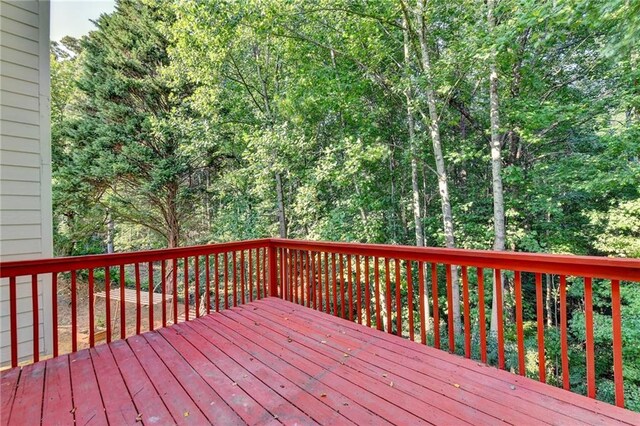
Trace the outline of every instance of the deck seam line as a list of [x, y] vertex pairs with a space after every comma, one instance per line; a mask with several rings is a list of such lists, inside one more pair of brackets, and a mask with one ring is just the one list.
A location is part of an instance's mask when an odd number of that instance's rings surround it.
[[23, 368], [18, 366], [19, 370], [18, 379], [17, 378], [16, 383], [14, 387], [13, 397], [12, 399], [8, 417], [7, 424], [10, 424], [11, 419], [13, 412], [13, 408], [15, 403], [17, 391], [19, 385], [22, 378]]
[[40, 419], [39, 424], [42, 424], [44, 408], [45, 388], [48, 368], [47, 368], [49, 363], [48, 360], [44, 362], [44, 368], [42, 384], [42, 394], [40, 406]]
[[[158, 389], [149, 376], [149, 375], [142, 365], [139, 358], [136, 355], [136, 353], [128, 342], [129, 338], [134, 336], [138, 336], [138, 334], [134, 334], [133, 336], [130, 336], [123, 340], [123, 342], [129, 349], [133, 355], [140, 368], [149, 382], [153, 388], [158, 398], [162, 403], [172, 419], [177, 423], [176, 419], [164, 400], [160, 395]], [[125, 380], [125, 387], [127, 382]], [[138, 408], [136, 405], [136, 409]]]
[[[111, 349], [111, 345], [108, 344], [107, 347], [109, 354], [112, 358], [114, 363], [115, 364], [123, 384], [129, 396], [129, 398], [136, 411], [136, 415], [139, 415], [141, 413], [140, 409], [136, 404], [130, 389], [129, 388], [120, 368], [120, 366], [115, 357]], [[107, 421], [109, 421], [108, 416], [107, 417]]]
[[88, 354], [91, 364], [100, 396], [101, 401], [107, 423], [109, 425], [111, 424], [109, 420], [109, 418], [107, 414], [106, 405], [104, 401], [104, 398], [99, 379], [95, 369], [94, 360], [92, 356], [91, 355], [91, 351], [89, 350], [93, 348], [93, 347], [86, 349], [88, 353]]
[[[129, 338], [124, 340], [124, 341], [140, 366], [141, 369], [147, 378], [149, 382], [152, 386], [159, 400], [162, 402], [170, 416], [177, 424], [179, 423], [174, 415], [167, 405], [164, 399], [161, 395], [155, 383], [151, 379], [148, 373], [144, 367], [140, 359], [137, 355], [135, 350], [131, 346], [129, 342]], [[138, 336], [140, 334], [136, 334], [130, 337]]]

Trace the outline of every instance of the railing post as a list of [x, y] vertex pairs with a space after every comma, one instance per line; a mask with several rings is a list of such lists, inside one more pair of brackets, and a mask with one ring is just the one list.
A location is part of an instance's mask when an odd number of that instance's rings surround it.
[[277, 248], [271, 242], [268, 247], [269, 277], [269, 283], [268, 281], [269, 289], [269, 296], [274, 297], [278, 297], [278, 289], [277, 266]]

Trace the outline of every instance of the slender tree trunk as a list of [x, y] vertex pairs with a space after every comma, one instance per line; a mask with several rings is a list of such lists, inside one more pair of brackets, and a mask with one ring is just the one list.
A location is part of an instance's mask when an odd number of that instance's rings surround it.
[[[447, 248], [455, 248], [454, 227], [452, 211], [448, 186], [448, 181], [442, 148], [439, 127], [439, 119], [432, 79], [432, 70], [425, 32], [426, 31], [423, 17], [425, 6], [425, 0], [417, 0], [417, 9], [416, 13], [418, 25], [417, 31], [419, 40], [423, 70], [427, 80], [425, 89], [429, 113], [429, 125], [436, 165], [443, 218], [445, 242]], [[456, 335], [460, 335], [462, 330], [460, 314], [460, 293], [457, 267], [452, 267], [452, 281], [454, 328]]]
[[[491, 154], [492, 176], [493, 207], [494, 213], [494, 239], [493, 250], [505, 251], [505, 225], [503, 191], [502, 176], [501, 178], [502, 163], [501, 142], [499, 132], [500, 123], [499, 118], [498, 76], [496, 62], [496, 53], [495, 48], [491, 47], [490, 74], [490, 110], [491, 132]], [[497, 332], [497, 299], [496, 295], [498, 291], [503, 292], [504, 278], [504, 273], [501, 278], [502, 286], [498, 290], [494, 272], [493, 289], [491, 323], [491, 332]], [[494, 14], [495, 0], [488, 0], [488, 15], [487, 15], [490, 33], [493, 33], [495, 26], [495, 19]]]
[[111, 212], [108, 212], [107, 221], [107, 253], [110, 254], [114, 253], [114, 240], [115, 228], [115, 224], [112, 217]]
[[167, 234], [167, 244], [168, 248], [174, 248], [179, 246], [180, 235], [181, 231], [181, 225], [178, 218], [177, 204], [178, 184], [173, 184], [168, 190], [165, 222], [166, 220]]
[[285, 213], [283, 193], [281, 174], [278, 171], [275, 176], [276, 182], [277, 199], [278, 207], [279, 233], [280, 238], [287, 238], [287, 229]]
[[424, 246], [423, 231], [419, 191], [418, 172], [418, 157], [415, 136], [415, 124], [413, 106], [413, 88], [410, 81], [411, 73], [410, 62], [411, 64], [410, 45], [408, 23], [405, 16], [403, 17], [404, 52], [405, 70], [405, 76], [408, 80], [407, 85], [404, 92], [406, 100], [407, 112], [407, 123], [411, 156], [411, 172], [413, 211], [414, 218], [415, 240], [417, 246]]
[[[415, 236], [416, 246], [421, 247], [425, 245], [420, 199], [419, 184], [418, 157], [418, 152], [415, 135], [415, 123], [413, 105], [413, 85], [410, 80], [411, 76], [411, 58], [409, 30], [407, 17], [403, 14], [404, 57], [405, 65], [405, 76], [408, 80], [405, 95], [407, 106], [407, 122], [409, 139], [409, 143], [411, 154], [411, 172], [412, 194]], [[425, 318], [429, 319], [429, 298], [426, 284], [424, 287], [425, 292], [419, 296], [423, 298], [423, 303], [425, 307]], [[429, 329], [429, 322], [427, 320], [425, 325], [427, 332]], [[426, 265], [424, 265], [424, 273], [426, 278]]]

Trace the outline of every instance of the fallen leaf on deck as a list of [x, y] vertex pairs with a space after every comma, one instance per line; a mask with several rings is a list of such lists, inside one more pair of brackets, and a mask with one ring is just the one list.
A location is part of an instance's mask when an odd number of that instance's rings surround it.
[[141, 422], [142, 420], [142, 415], [143, 414], [139, 413], [136, 418], [136, 422]]
[[289, 338], [287, 340], [289, 343], [293, 341], [291, 340], [293, 339]]
[[345, 353], [344, 352], [343, 357], [349, 357], [349, 354]]
[[187, 411], [185, 411], [183, 415], [184, 417], [188, 417], [189, 416], [189, 412]]
[[326, 344], [327, 342], [324, 340], [321, 341], [322, 344]]
[[453, 386], [457, 388], [460, 388], [460, 385], [456, 383], [454, 383]]
[[386, 378], [387, 376], [388, 378], [388, 374], [384, 373], [382, 376]]
[[326, 393], [322, 393], [321, 392], [320, 397], [325, 397], [328, 395]]
[[71, 414], [75, 413], [76, 409], [76, 407], [73, 407], [70, 411]]
[[513, 385], [510, 386], [511, 390], [515, 390], [517, 388]]
[[237, 383], [236, 382], [232, 382], [232, 386], [237, 386]]
[[390, 387], [393, 387], [394, 386], [394, 382], [392, 382], [394, 381], [390, 382]]

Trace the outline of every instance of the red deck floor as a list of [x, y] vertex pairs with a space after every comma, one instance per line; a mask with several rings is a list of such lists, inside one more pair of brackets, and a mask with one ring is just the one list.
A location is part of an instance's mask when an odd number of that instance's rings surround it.
[[640, 415], [405, 340], [281, 300], [270, 298], [167, 328], [4, 372], [1, 377], [1, 424], [39, 424], [135, 424], [141, 420], [144, 424], [278, 424], [466, 424], [640, 424]]

